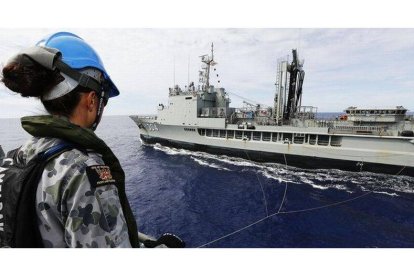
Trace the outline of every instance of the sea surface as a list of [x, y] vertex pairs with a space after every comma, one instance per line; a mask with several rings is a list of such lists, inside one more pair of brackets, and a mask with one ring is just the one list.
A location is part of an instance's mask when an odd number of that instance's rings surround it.
[[[167, 232], [176, 234], [186, 241], [187, 247], [242, 248], [317, 248], [414, 247], [414, 178], [403, 176], [393, 176], [364, 172], [356, 173], [337, 170], [305, 170], [279, 164], [253, 162], [248, 160], [166, 147], [159, 145], [143, 145], [139, 138], [139, 128], [126, 116], [110, 116], [104, 118], [96, 133], [114, 150], [126, 173], [126, 191], [138, 223], [139, 231], [155, 237]], [[0, 119], [0, 144], [5, 151], [18, 147], [30, 136], [21, 129], [18, 119]]]

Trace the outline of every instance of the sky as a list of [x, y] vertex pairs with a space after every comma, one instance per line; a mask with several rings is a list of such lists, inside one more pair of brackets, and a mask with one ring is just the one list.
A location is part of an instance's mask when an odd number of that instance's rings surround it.
[[[189, 80], [198, 83], [198, 71], [201, 65], [199, 55], [210, 53], [211, 43], [214, 43], [217, 76], [212, 75], [212, 84], [217, 86], [219, 82], [230, 94], [233, 107], [241, 106], [245, 97], [253, 102], [272, 106], [274, 96], [277, 59], [289, 55], [294, 47], [298, 50], [300, 59], [304, 59], [305, 78], [302, 105], [318, 106], [318, 112], [342, 111], [349, 106], [370, 107], [391, 107], [402, 105], [410, 110], [414, 110], [414, 101], [412, 97], [414, 90], [414, 29], [294, 29], [258, 28], [208, 29], [187, 28], [183, 29], [149, 28], [136, 28], [96, 29], [90, 28], [70, 29], [20, 29], [0, 29], [0, 67], [4, 66], [10, 56], [22, 49], [33, 45], [45, 35], [58, 31], [70, 31], [80, 36], [93, 46], [100, 55], [109, 74], [121, 92], [120, 96], [111, 99], [105, 111], [106, 115], [155, 114], [158, 103], [166, 103], [168, 99], [168, 88], [176, 84], [184, 87]], [[26, 99], [10, 92], [0, 83], [0, 117], [8, 118], [45, 113], [40, 102], [34, 99]]]

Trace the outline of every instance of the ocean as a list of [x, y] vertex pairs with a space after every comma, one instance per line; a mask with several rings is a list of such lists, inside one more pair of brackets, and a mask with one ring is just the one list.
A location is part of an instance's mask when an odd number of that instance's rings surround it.
[[[414, 248], [414, 178], [403, 176], [394, 176], [362, 172], [356, 173], [337, 170], [306, 170], [279, 164], [253, 162], [249, 160], [166, 147], [159, 145], [143, 145], [139, 138], [139, 128], [126, 116], [109, 116], [104, 118], [96, 132], [112, 149], [119, 159], [126, 173], [126, 189], [140, 232], [156, 237], [167, 232], [180, 236], [190, 248], [201, 247], [224, 248], [368, 248], [372, 247], [389, 248]], [[0, 144], [6, 152], [17, 147], [30, 137], [20, 126], [19, 119], [0, 119]]]

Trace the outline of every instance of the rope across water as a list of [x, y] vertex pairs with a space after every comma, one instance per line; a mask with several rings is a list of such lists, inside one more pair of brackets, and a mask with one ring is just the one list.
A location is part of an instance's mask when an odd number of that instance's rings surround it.
[[[243, 231], [270, 218], [279, 215], [285, 214], [289, 214], [313, 211], [345, 204], [349, 202], [357, 200], [367, 196], [375, 192], [378, 189], [376, 188], [361, 195], [348, 199], [328, 204], [320, 206], [303, 209], [288, 211], [281, 211], [286, 197], [287, 191], [287, 181], [285, 181], [285, 188], [283, 198], [278, 211], [269, 215], [268, 212], [267, 203], [263, 186], [256, 172], [256, 175], [258, 180], [263, 194], [264, 202], [266, 209], [266, 216], [243, 227], [225, 235], [213, 240], [198, 246], [198, 248], [206, 247], [207, 246], [234, 235]], [[395, 175], [397, 176], [403, 171], [405, 167], [402, 167], [400, 171]], [[284, 156], [286, 169], [288, 167], [285, 154]], [[250, 161], [252, 161], [249, 156], [246, 151], [246, 154]]]

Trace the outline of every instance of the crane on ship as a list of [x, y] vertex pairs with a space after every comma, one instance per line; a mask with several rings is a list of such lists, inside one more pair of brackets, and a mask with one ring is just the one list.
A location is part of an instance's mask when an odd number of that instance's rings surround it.
[[277, 124], [288, 121], [295, 117], [301, 106], [302, 92], [302, 88], [305, 74], [303, 67], [304, 62], [299, 60], [297, 49], [292, 49], [292, 55], [293, 59], [290, 64], [287, 59], [279, 61], [276, 82], [276, 90], [274, 108], [274, 118]]
[[287, 68], [290, 75], [289, 86], [289, 90], [286, 107], [284, 114], [284, 119], [287, 120], [291, 119], [292, 117], [297, 111], [301, 103], [302, 93], [302, 89], [305, 73], [303, 69], [303, 61], [301, 64], [299, 61], [297, 51], [296, 49], [293, 49], [292, 52], [293, 59], [291, 64]]

